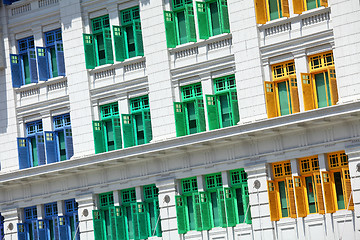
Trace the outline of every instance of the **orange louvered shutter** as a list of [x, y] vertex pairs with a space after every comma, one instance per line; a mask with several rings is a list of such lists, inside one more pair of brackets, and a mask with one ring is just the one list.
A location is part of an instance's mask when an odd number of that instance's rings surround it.
[[299, 100], [298, 91], [297, 82], [296, 78], [292, 77], [290, 79], [290, 92], [291, 96], [292, 112], [295, 113], [299, 112], [300, 110], [299, 104]]
[[338, 101], [338, 94], [337, 85], [336, 76], [335, 67], [330, 65], [328, 73], [329, 79], [330, 90], [331, 98], [331, 104], [335, 106]]
[[290, 17], [289, 9], [289, 5], [288, 0], [281, 0], [282, 13], [283, 17]]
[[290, 210], [290, 217], [293, 218], [297, 218], [296, 211], [295, 197], [294, 194], [293, 182], [292, 178], [286, 178], [287, 187], [288, 203]]
[[354, 210], [353, 196], [352, 194], [351, 181], [349, 171], [348, 169], [342, 169], [342, 175], [343, 185], [345, 200], [345, 206], [346, 208], [349, 206], [348, 210]]
[[303, 0], [293, 0], [293, 9], [295, 14], [301, 14], [304, 10], [304, 5]]
[[325, 214], [325, 209], [324, 204], [323, 193], [322, 189], [321, 178], [320, 173], [314, 173], [315, 187], [316, 196], [318, 211], [321, 214]]
[[335, 206], [334, 198], [333, 185], [333, 181], [331, 177], [329, 172], [322, 172], [322, 175], [323, 187], [325, 199], [326, 213], [333, 213], [336, 211]]
[[301, 73], [301, 81], [302, 85], [303, 97], [305, 111], [314, 109], [315, 108], [314, 99], [313, 88], [312, 86], [311, 75], [307, 73]]
[[298, 217], [303, 217], [307, 216], [306, 200], [305, 195], [305, 191], [301, 177], [294, 176], [294, 186], [295, 192], [296, 202]]
[[268, 118], [278, 117], [277, 111], [277, 105], [275, 91], [273, 82], [265, 81], [265, 92], [266, 106]]
[[263, 0], [254, 0], [255, 7], [256, 19], [258, 24], [265, 24], [267, 20], [266, 13], [266, 2]]
[[328, 7], [328, 1], [326, 0], [320, 0], [320, 5], [326, 7]]
[[270, 214], [271, 221], [278, 221], [280, 218], [280, 213], [278, 195], [278, 189], [275, 181], [267, 181], [268, 189], [269, 204]]

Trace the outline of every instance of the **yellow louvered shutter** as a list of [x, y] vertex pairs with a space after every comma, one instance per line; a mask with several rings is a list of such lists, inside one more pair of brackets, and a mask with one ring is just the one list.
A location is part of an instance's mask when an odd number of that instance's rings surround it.
[[267, 20], [266, 13], [266, 4], [264, 0], [254, 0], [255, 7], [256, 19], [258, 24], [265, 24]]
[[331, 177], [329, 172], [322, 172], [323, 187], [325, 199], [326, 213], [333, 213], [336, 211], [335, 206], [335, 198], [333, 190], [333, 180]]
[[292, 112], [295, 113], [299, 112], [300, 110], [299, 104], [299, 100], [298, 91], [297, 82], [296, 78], [292, 77], [290, 79], [290, 92], [291, 96]]
[[314, 109], [315, 108], [314, 99], [313, 89], [312, 84], [311, 75], [307, 73], [301, 73], [301, 81], [302, 85], [303, 97], [305, 111]]
[[345, 199], [345, 207], [349, 206], [348, 210], [354, 210], [353, 196], [352, 194], [351, 181], [349, 171], [348, 169], [342, 169], [342, 174], [343, 186]]
[[278, 189], [275, 181], [267, 181], [268, 189], [269, 204], [270, 214], [271, 221], [278, 221], [280, 218], [280, 213], [278, 195]]
[[326, 0], [320, 0], [320, 5], [326, 7], [328, 7], [328, 1]]
[[295, 14], [301, 14], [304, 10], [304, 5], [303, 0], [293, 0], [293, 9]]
[[287, 188], [288, 201], [288, 205], [290, 210], [290, 217], [293, 218], [297, 218], [296, 211], [295, 197], [294, 194], [293, 182], [292, 178], [286, 178]]
[[320, 214], [324, 214], [325, 212], [324, 204], [323, 193], [322, 189], [321, 178], [320, 173], [314, 173], [315, 188], [316, 196], [318, 211]]
[[265, 81], [265, 92], [266, 106], [268, 118], [278, 117], [277, 110], [277, 105], [275, 91], [273, 82]]
[[298, 217], [303, 217], [307, 216], [306, 200], [305, 195], [305, 191], [301, 177], [294, 176], [294, 186], [295, 192], [296, 202]]
[[281, 0], [281, 4], [282, 12], [283, 17], [290, 17], [289, 9], [289, 5], [288, 0]]
[[335, 106], [338, 101], [338, 93], [337, 86], [336, 75], [335, 68], [334, 66], [330, 66], [328, 71], [329, 81], [330, 88], [331, 100], [331, 104]]

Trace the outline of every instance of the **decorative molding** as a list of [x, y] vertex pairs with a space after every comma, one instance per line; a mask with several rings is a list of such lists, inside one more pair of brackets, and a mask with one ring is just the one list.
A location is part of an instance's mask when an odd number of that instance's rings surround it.
[[272, 26], [269, 27], [264, 29], [265, 35], [266, 36], [268, 36], [278, 34], [284, 32], [290, 31], [291, 29], [291, 22], [285, 22], [287, 23], [282, 23], [278, 25]]
[[11, 9], [11, 15], [13, 16], [21, 14], [27, 12], [31, 11], [31, 3], [27, 3], [27, 4], [22, 5]]
[[38, 4], [39, 8], [45, 7], [51, 5], [56, 4], [60, 1], [58, 0], [38, 0]]

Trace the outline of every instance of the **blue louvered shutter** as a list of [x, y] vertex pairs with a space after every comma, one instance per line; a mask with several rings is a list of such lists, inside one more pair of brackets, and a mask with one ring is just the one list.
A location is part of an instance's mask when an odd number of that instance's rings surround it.
[[75, 239], [73, 240], [80, 240], [80, 233], [79, 224], [79, 220], [78, 213], [73, 213], [74, 220], [75, 226]]
[[49, 65], [47, 56], [47, 52], [46, 48], [42, 47], [36, 47], [36, 51], [37, 61], [39, 73], [39, 80], [43, 81], [47, 81], [49, 78]]
[[27, 240], [27, 234], [26, 227], [24, 223], [18, 223], [17, 226], [18, 240]]
[[34, 240], [39, 240], [38, 232], [37, 221], [38, 220], [34, 220], [31, 222], [31, 226], [28, 227], [32, 227], [33, 237]]
[[38, 236], [38, 240], [47, 240], [47, 233], [46, 222], [43, 220], [37, 220], [37, 226]]
[[28, 142], [27, 138], [17, 138], [18, 151], [19, 165], [19, 169], [23, 169], [31, 167], [30, 166], [29, 159], [29, 155]]
[[68, 127], [64, 127], [65, 144], [66, 148], [66, 158], [69, 159], [74, 155], [73, 147], [72, 130], [70, 126]]
[[64, 58], [63, 43], [61, 42], [55, 42], [56, 56], [58, 71], [58, 75], [63, 76], [65, 76], [65, 65]]
[[56, 143], [55, 136], [55, 132], [53, 132], [45, 131], [45, 143], [46, 157], [46, 161], [48, 164], [53, 163], [58, 161], [58, 155], [56, 149]]
[[15, 88], [19, 88], [21, 86], [23, 81], [22, 80], [21, 67], [20, 60], [20, 56], [16, 54], [10, 54], [10, 62], [12, 78], [13, 87]]
[[44, 137], [43, 133], [39, 133], [37, 134], [36, 135], [36, 142], [38, 158], [39, 165], [44, 165], [46, 164], [45, 149], [44, 141]]
[[57, 216], [55, 216], [51, 219], [53, 220], [52, 222], [53, 226], [49, 226], [49, 228], [53, 227], [54, 233], [53, 233], [54, 235], [54, 239], [52, 240], [62, 240], [59, 237], [59, 226]]
[[36, 54], [35, 49], [28, 49], [29, 67], [30, 71], [30, 75], [31, 83], [36, 83], [38, 82], [37, 65], [36, 58]]
[[67, 239], [69, 239], [69, 232], [68, 230], [69, 226], [69, 222], [66, 216], [59, 216], [57, 217], [58, 219], [59, 237], [60, 240]]

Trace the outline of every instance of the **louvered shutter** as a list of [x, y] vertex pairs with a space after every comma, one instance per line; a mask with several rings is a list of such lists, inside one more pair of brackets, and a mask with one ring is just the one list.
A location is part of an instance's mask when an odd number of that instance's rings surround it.
[[[60, 237], [59, 234], [59, 229], [58, 218], [59, 217], [56, 216], [52, 217], [52, 226], [49, 225], [49, 228], [53, 227], [51, 228], [53, 228], [53, 232], [54, 238], [53, 240], [62, 240], [58, 237]], [[50, 222], [47, 223], [50, 224]]]
[[19, 88], [23, 84], [21, 71], [20, 56], [16, 54], [10, 54], [10, 62], [12, 78], [12, 84], [14, 88]]
[[47, 53], [47, 49], [43, 47], [36, 47], [36, 51], [37, 61], [39, 73], [39, 80], [43, 81], [47, 81], [48, 80], [50, 75], [49, 70], [49, 66]]
[[31, 223], [33, 239], [38, 240], [39, 240], [38, 232], [37, 221], [38, 220], [33, 220]]
[[142, 203], [138, 202], [137, 205], [138, 218], [139, 234], [139, 238], [142, 239], [147, 239], [149, 235], [148, 230], [148, 222], [147, 213], [144, 203]]
[[275, 83], [269, 81], [265, 81], [265, 94], [266, 106], [268, 118], [270, 118], [277, 117], [278, 115], [277, 103], [275, 89], [274, 87]]
[[196, 32], [195, 25], [194, 12], [192, 4], [187, 4], [189, 5], [185, 5], [186, 30], [187, 38], [188, 42], [196, 42]]
[[167, 47], [169, 48], [173, 48], [176, 47], [177, 43], [175, 23], [175, 17], [173, 12], [169, 11], [164, 11], [165, 28], [166, 32]]
[[97, 66], [96, 61], [95, 48], [93, 36], [92, 34], [83, 34], [84, 47], [85, 55], [86, 68], [89, 69], [93, 69]]
[[195, 101], [195, 108], [197, 127], [198, 132], [201, 132], [206, 131], [206, 125], [205, 116], [204, 103], [202, 98], [197, 98]]
[[64, 56], [63, 43], [61, 42], [55, 42], [56, 56], [58, 72], [58, 75], [63, 76], [65, 76], [65, 63]]
[[297, 211], [298, 217], [303, 217], [307, 216], [307, 211], [306, 202], [307, 202], [305, 194], [306, 194], [305, 191], [306, 191], [305, 187], [303, 183], [304, 181], [302, 178], [302, 177], [295, 176], [293, 177], [294, 181], [294, 188], [296, 200]]
[[36, 141], [37, 153], [39, 165], [45, 165], [46, 163], [45, 149], [44, 140], [44, 135], [43, 133], [39, 133], [34, 137], [36, 137]]
[[123, 61], [127, 58], [125, 42], [124, 30], [125, 29], [119, 26], [113, 26], [114, 43], [115, 49], [115, 57], [116, 61]]
[[312, 84], [311, 75], [306, 73], [301, 73], [301, 78], [303, 94], [304, 105], [305, 111], [314, 109], [315, 108], [314, 99], [313, 87]]
[[202, 224], [201, 211], [200, 198], [199, 193], [193, 193], [192, 197], [193, 199], [193, 205], [195, 221], [195, 229], [198, 231], [202, 231]]
[[212, 229], [213, 225], [212, 220], [211, 208], [210, 201], [210, 194], [206, 192], [199, 192], [200, 202], [201, 213], [202, 225], [202, 230], [208, 230]]
[[189, 223], [188, 222], [188, 218], [187, 209], [184, 197], [179, 195], [177, 195], [176, 197], [175, 195], [176, 209], [176, 216], [178, 231], [179, 234], [184, 234], [188, 231], [188, 227]]
[[28, 142], [27, 138], [17, 138], [18, 151], [19, 165], [19, 169], [23, 169], [31, 167], [30, 166], [29, 157], [29, 153]]
[[126, 226], [125, 210], [124, 208], [119, 206], [115, 206], [116, 222], [116, 230], [118, 238], [118, 240], [127, 240], [127, 230]]
[[161, 221], [160, 216], [160, 212], [159, 203], [158, 199], [154, 199], [156, 200], [153, 200], [154, 210], [156, 222], [156, 236], [158, 237], [162, 237]]
[[115, 143], [115, 149], [121, 149], [122, 147], [122, 140], [121, 125], [120, 118], [118, 117], [114, 117], [113, 119], [112, 117], [113, 131]]
[[139, 20], [137, 20], [133, 22], [134, 31], [135, 45], [136, 49], [136, 56], [144, 56], [143, 42], [142, 33], [141, 24]]
[[320, 0], [320, 5], [326, 7], [328, 7], [328, 0]]
[[149, 143], [152, 139], [152, 130], [151, 119], [150, 110], [144, 110], [143, 115], [144, 128], [145, 134], [144, 132], [145, 138], [145, 143]]
[[230, 227], [234, 227], [239, 222], [238, 217], [237, 211], [236, 196], [234, 189], [228, 188], [224, 188], [225, 201], [227, 220], [227, 226]]
[[112, 240], [117, 240], [117, 233], [116, 229], [117, 231], [116, 220], [116, 211], [114, 206], [113, 206], [109, 208], [110, 226], [110, 233], [112, 237]]
[[293, 182], [292, 178], [286, 178], [287, 189], [288, 203], [290, 215], [291, 218], [297, 218], [296, 209], [295, 199], [295, 195], [294, 191]]
[[336, 77], [335, 68], [334, 66], [330, 66], [328, 72], [328, 74], [330, 85], [331, 104], [332, 105], [336, 105], [338, 101], [338, 95], [337, 84]]
[[293, 5], [293, 9], [295, 14], [301, 14], [304, 10], [304, 1], [302, 0], [294, 0], [292, 1]]
[[299, 99], [298, 92], [297, 82], [296, 78], [290, 78], [290, 93], [291, 97], [292, 113], [296, 113], [300, 111]]
[[[345, 208], [348, 208], [348, 210], [354, 210], [353, 195], [352, 196], [351, 180], [350, 176], [349, 169], [342, 169], [342, 181], [344, 194], [345, 198], [344, 199], [345, 204]], [[349, 209], [348, 207], [349, 205]]]
[[269, 204], [270, 214], [271, 221], [278, 221], [280, 218], [280, 209], [278, 196], [278, 192], [277, 183], [274, 181], [267, 181], [268, 191]]
[[57, 149], [55, 136], [55, 132], [46, 131], [44, 132], [45, 136], [45, 143], [46, 157], [46, 161], [48, 164], [53, 163], [58, 161], [58, 154]]
[[103, 35], [105, 51], [105, 55], [106, 63], [108, 64], [112, 64], [114, 63], [114, 59], [112, 45], [111, 30], [108, 28], [104, 28], [103, 31]]
[[31, 83], [37, 83], [38, 81], [37, 64], [36, 58], [36, 54], [35, 49], [28, 49], [29, 66], [30, 74]]
[[218, 6], [220, 6], [220, 12], [219, 10], [220, 16], [221, 29], [222, 33], [230, 33], [230, 27], [228, 11], [227, 0], [218, 0]]
[[124, 142], [124, 148], [130, 147], [135, 145], [134, 127], [133, 124], [133, 116], [130, 114], [123, 114], [121, 115], [122, 119], [122, 126]]
[[335, 198], [334, 194], [333, 185], [334, 185], [333, 180], [329, 172], [322, 172], [322, 176], [323, 186], [325, 201], [326, 213], [333, 213], [336, 211], [335, 206]]
[[290, 17], [289, 9], [289, 5], [288, 0], [281, 0], [282, 16], [285, 17]]
[[220, 126], [219, 122], [219, 118], [217, 104], [217, 97], [214, 95], [206, 95], [206, 102], [208, 119], [209, 129], [210, 130], [218, 129]]
[[237, 97], [237, 93], [236, 89], [231, 89], [229, 94], [230, 96], [231, 108], [231, 112], [233, 125], [235, 125], [240, 121], [239, 114], [238, 101]]
[[316, 196], [318, 211], [320, 214], [324, 214], [325, 213], [324, 202], [322, 186], [321, 182], [321, 178], [320, 173], [314, 173], [314, 177], [315, 185]]
[[174, 111], [176, 130], [176, 136], [178, 137], [186, 135], [186, 121], [184, 104], [181, 102], [174, 102]]
[[69, 222], [67, 217], [65, 216], [57, 216], [58, 227], [59, 231], [59, 240], [68, 239], [70, 235], [69, 232]]
[[104, 135], [103, 130], [103, 126], [101, 121], [93, 121], [93, 132], [95, 149], [95, 153], [100, 153], [105, 152]]
[[197, 16], [198, 23], [199, 37], [201, 39], [208, 39], [210, 34], [209, 31], [209, 22], [207, 12], [206, 2], [196, 2]]
[[247, 184], [243, 184], [241, 188], [242, 195], [242, 199], [243, 207], [245, 218], [245, 223], [250, 224], [252, 223], [251, 216], [251, 210], [249, 200], [249, 195], [248, 188]]
[[26, 227], [24, 223], [17, 223], [17, 234], [18, 240], [27, 240], [27, 234]]
[[72, 134], [72, 130], [70, 126], [66, 127], [64, 127], [65, 144], [66, 148], [66, 155], [67, 159], [69, 159], [74, 155], [73, 144]]
[[100, 210], [93, 210], [93, 220], [94, 234], [95, 240], [105, 240], [105, 231], [104, 233], [105, 228], [104, 219], [103, 221], [102, 215]]
[[222, 189], [217, 189], [217, 199], [219, 212], [219, 216], [220, 220], [219, 219], [220, 225], [221, 227], [226, 228], [227, 226], [227, 217], [226, 210], [225, 199], [224, 190]]
[[76, 212], [74, 213], [73, 214], [75, 229], [75, 239], [73, 240], [80, 240], [80, 233], [79, 220], [78, 213]]
[[37, 220], [37, 226], [38, 236], [38, 240], [47, 240], [47, 228], [45, 220]]
[[256, 22], [259, 24], [265, 24], [267, 22], [266, 9], [266, 2], [263, 0], [254, 0], [255, 9], [256, 17]]
[[137, 240], [141, 239], [139, 237], [140, 232], [139, 234], [138, 212], [137, 209], [137, 203], [132, 203], [131, 206], [131, 216], [132, 218], [134, 239]]

